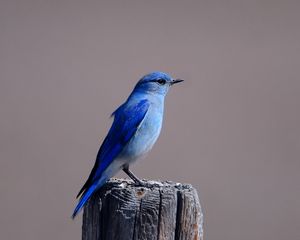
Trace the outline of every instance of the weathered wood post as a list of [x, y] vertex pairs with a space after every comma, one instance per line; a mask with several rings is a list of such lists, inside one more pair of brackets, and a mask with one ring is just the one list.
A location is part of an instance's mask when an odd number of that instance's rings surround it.
[[130, 181], [125, 180], [113, 179], [106, 184], [102, 189], [93, 196], [85, 207], [83, 216], [82, 237], [83, 240], [203, 240], [203, 216], [197, 193], [191, 185], [168, 182], [160, 182], [148, 181], [147, 187], [137, 187]]

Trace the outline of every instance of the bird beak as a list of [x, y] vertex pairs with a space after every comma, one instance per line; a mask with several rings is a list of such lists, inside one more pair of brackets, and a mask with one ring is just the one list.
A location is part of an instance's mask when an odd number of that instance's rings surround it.
[[171, 83], [171, 85], [173, 85], [177, 83], [183, 82], [185, 80], [177, 79], [173, 79]]

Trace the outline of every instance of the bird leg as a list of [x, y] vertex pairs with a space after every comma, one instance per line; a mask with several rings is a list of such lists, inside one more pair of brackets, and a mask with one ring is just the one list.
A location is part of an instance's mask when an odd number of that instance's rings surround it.
[[142, 186], [145, 184], [138, 178], [129, 170], [129, 166], [125, 166], [124, 168], [123, 166], [123, 170], [135, 183], [136, 184]]

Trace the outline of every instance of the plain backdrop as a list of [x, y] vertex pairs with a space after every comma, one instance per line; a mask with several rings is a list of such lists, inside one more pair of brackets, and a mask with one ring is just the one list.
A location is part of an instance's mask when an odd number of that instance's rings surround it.
[[133, 171], [140, 177], [190, 183], [197, 188], [205, 216], [205, 240], [300, 239], [300, 30], [300, 2], [270, 0], [202, 1], [134, 1], [0, 0], [0, 239], [38, 239], [81, 239], [81, 214], [73, 222], [70, 217], [76, 203], [75, 197], [91, 170], [99, 147], [111, 124], [109, 116], [115, 108], [124, 101], [140, 77], [151, 71], [164, 71], [187, 81], [172, 88], [166, 100], [164, 124], [160, 138], [148, 157], [134, 166]]

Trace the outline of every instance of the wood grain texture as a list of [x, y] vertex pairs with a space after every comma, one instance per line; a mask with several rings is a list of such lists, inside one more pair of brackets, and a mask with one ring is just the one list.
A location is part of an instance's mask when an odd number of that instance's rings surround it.
[[190, 185], [170, 182], [163, 182], [147, 181], [147, 187], [138, 187], [128, 180], [112, 179], [99, 191], [91, 198], [84, 209], [82, 231], [82, 239], [85, 240], [203, 240], [203, 215], [196, 190]]

